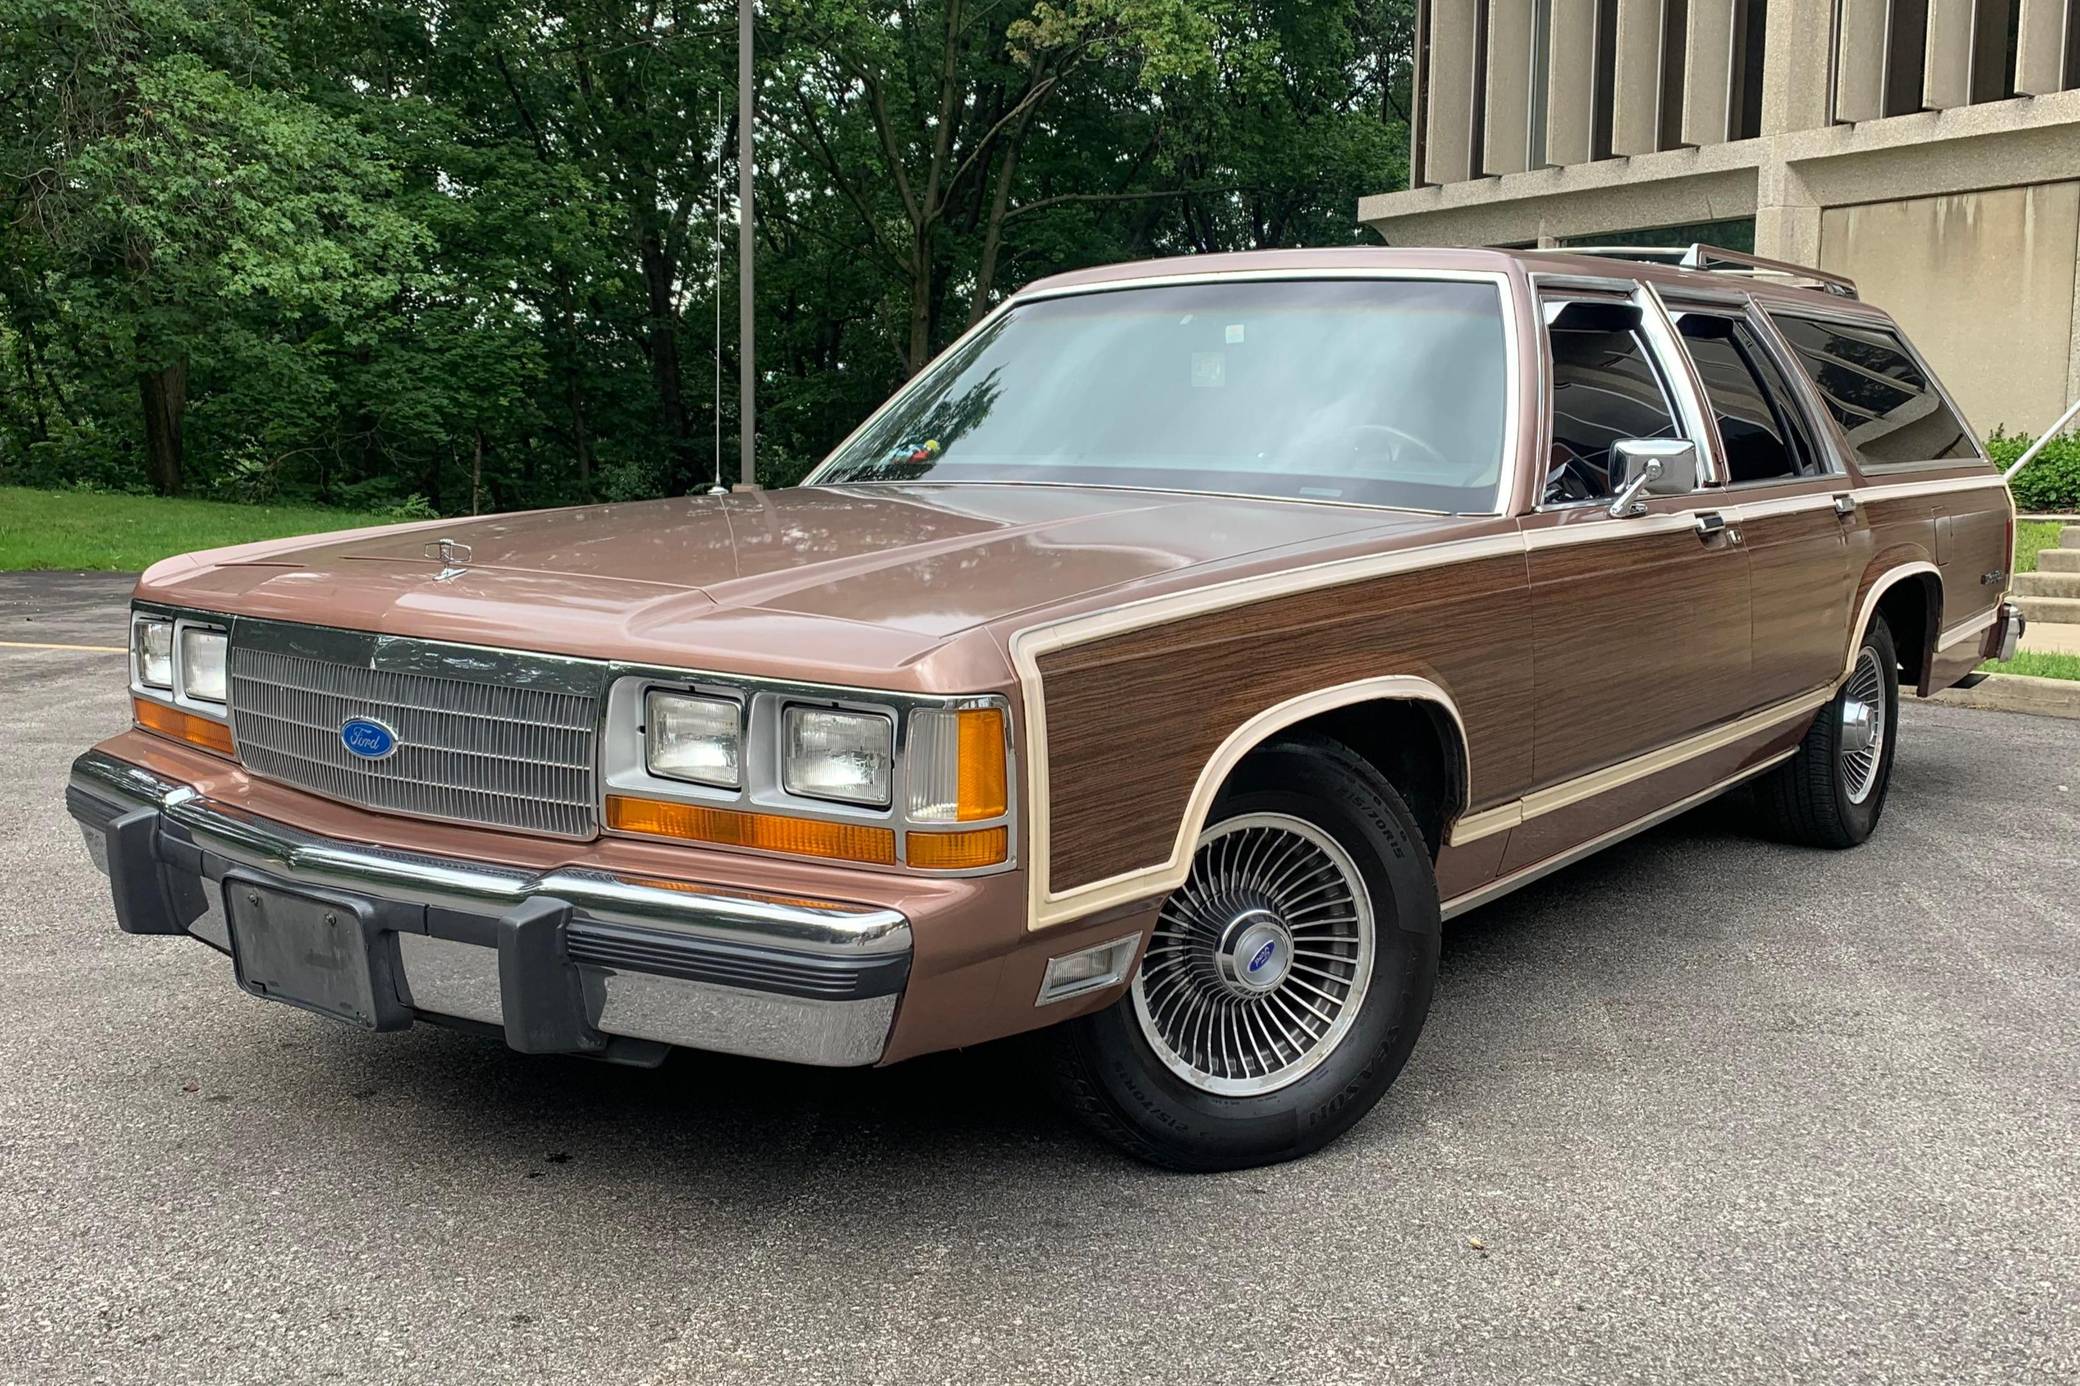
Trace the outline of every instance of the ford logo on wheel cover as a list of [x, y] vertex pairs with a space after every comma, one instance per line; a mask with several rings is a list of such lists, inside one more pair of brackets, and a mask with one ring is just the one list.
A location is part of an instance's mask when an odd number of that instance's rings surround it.
[[1248, 964], [1248, 972], [1253, 973], [1260, 971], [1271, 959], [1276, 952], [1275, 941], [1267, 940], [1258, 950]]
[[347, 720], [340, 729], [340, 740], [350, 754], [366, 760], [380, 760], [392, 755], [398, 748], [398, 739], [394, 730], [382, 722], [371, 718], [359, 717]]

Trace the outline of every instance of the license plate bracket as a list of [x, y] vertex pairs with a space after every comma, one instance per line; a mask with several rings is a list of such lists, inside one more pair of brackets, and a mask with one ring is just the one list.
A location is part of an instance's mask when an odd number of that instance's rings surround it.
[[374, 1030], [404, 1029], [413, 1019], [397, 984], [399, 969], [394, 931], [384, 928], [374, 901], [288, 889], [257, 878], [231, 872], [222, 880], [236, 982], [250, 994], [305, 1009], [351, 1025]]

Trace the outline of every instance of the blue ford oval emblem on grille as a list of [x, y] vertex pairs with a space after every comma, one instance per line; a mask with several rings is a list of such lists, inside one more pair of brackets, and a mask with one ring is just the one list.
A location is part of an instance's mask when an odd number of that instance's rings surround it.
[[1276, 949], [1275, 941], [1266, 940], [1248, 963], [1248, 971], [1254, 973], [1262, 969], [1264, 965], [1270, 961]]
[[346, 750], [357, 757], [368, 760], [380, 760], [393, 754], [399, 745], [396, 733], [384, 723], [371, 718], [359, 717], [347, 720], [340, 729], [340, 738]]

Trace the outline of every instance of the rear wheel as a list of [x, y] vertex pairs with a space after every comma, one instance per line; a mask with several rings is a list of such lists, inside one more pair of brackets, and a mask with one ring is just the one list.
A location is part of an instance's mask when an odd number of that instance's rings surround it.
[[1437, 966], [1439, 919], [1436, 888], [1424, 840], [1397, 793], [1363, 761], [1331, 743], [1289, 743], [1259, 752], [1241, 767], [1208, 818], [1187, 879], [1166, 901], [1131, 991], [1111, 1008], [1054, 1030], [1059, 1084], [1071, 1107], [1106, 1137], [1142, 1159], [1180, 1169], [1207, 1170], [1255, 1166], [1305, 1155], [1334, 1139], [1371, 1109], [1406, 1061], [1427, 1013]]
[[1855, 846], [1867, 839], [1881, 818], [1897, 741], [1898, 669], [1896, 650], [1887, 626], [1880, 619], [1864, 634], [1847, 679], [1833, 700], [1822, 708], [1796, 753], [1761, 783], [1757, 796], [1778, 837], [1806, 845], [1836, 848]]

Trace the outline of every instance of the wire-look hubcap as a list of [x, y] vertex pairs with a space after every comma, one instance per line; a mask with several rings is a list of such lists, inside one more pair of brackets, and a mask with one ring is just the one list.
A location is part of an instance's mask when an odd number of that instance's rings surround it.
[[1883, 673], [1874, 650], [1862, 649], [1842, 697], [1839, 749], [1846, 790], [1851, 803], [1862, 804], [1874, 789], [1885, 745], [1885, 702]]
[[1374, 919], [1369, 893], [1353, 859], [1336, 841], [1304, 819], [1269, 813], [1234, 817], [1201, 834], [1188, 879], [1166, 900], [1130, 995], [1143, 1036], [1168, 1069], [1199, 1089], [1221, 1095], [1258, 1095], [1291, 1085], [1326, 1060], [1347, 1034], [1362, 1007], [1373, 963]]

